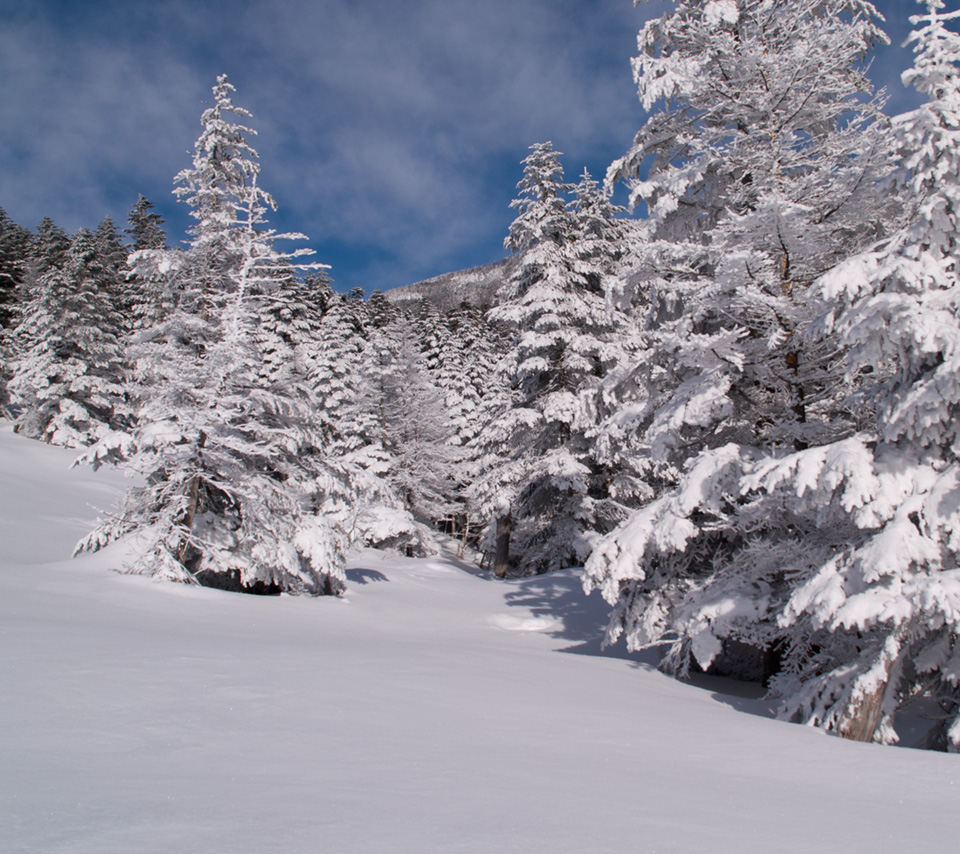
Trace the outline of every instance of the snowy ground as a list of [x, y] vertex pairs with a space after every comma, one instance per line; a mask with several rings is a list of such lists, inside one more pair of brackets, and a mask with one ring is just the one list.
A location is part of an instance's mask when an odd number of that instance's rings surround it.
[[954, 850], [960, 791], [960, 757], [850, 743], [765, 718], [763, 704], [669, 681], [640, 659], [598, 654], [604, 603], [583, 598], [575, 572], [501, 583], [454, 559], [410, 560], [366, 552], [351, 563], [349, 593], [342, 599], [259, 598], [153, 582], [109, 571], [123, 558], [116, 552], [69, 560], [73, 544], [124, 484], [114, 472], [66, 471], [74, 454], [22, 439], [0, 425], [0, 852], [73, 854], [382, 852], [550, 852], [871, 852]]

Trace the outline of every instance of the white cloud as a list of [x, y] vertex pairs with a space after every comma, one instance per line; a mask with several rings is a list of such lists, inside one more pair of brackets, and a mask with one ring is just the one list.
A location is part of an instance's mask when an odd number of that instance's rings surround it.
[[[550, 138], [564, 153], [568, 177], [575, 181], [585, 163], [598, 176], [627, 146], [643, 119], [628, 66], [643, 19], [660, 13], [671, 4], [651, 1], [634, 10], [630, 0], [281, 0], [254, 3], [237, 0], [169, 0], [155, 4], [94, 0], [66, 5], [48, 0], [31, 0], [0, 30], [0, 205], [25, 226], [48, 214], [67, 229], [94, 224], [107, 212], [119, 221], [142, 191], [180, 225], [185, 219], [170, 197], [172, 176], [187, 164], [215, 75], [226, 72], [238, 88], [237, 102], [253, 110], [265, 186], [281, 204], [277, 226], [306, 232], [324, 260], [326, 246], [342, 260], [333, 273], [340, 284], [397, 282], [497, 256], [527, 145]], [[895, 78], [901, 69], [886, 59], [874, 76]]]

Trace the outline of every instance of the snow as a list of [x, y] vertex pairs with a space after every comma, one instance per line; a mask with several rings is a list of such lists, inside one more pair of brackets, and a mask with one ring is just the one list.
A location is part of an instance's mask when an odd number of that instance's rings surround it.
[[735, 25], [739, 19], [739, 13], [735, 0], [713, 0], [706, 5], [704, 15], [706, 24], [711, 27], [717, 27], [724, 23]]
[[147, 580], [110, 571], [123, 561], [119, 546], [70, 561], [72, 547], [126, 484], [115, 471], [68, 467], [76, 453], [15, 436], [6, 425], [0, 431], [0, 848], [6, 854], [304, 853], [465, 852], [763, 852], [947, 850], [954, 844], [960, 768], [954, 756], [846, 742], [808, 728], [771, 721], [761, 700], [720, 693], [718, 680], [685, 686], [655, 672], [648, 659], [598, 649], [608, 608], [596, 595], [584, 599], [577, 570], [501, 583], [449, 554], [420, 561], [365, 551], [352, 558], [344, 598], [252, 597]]

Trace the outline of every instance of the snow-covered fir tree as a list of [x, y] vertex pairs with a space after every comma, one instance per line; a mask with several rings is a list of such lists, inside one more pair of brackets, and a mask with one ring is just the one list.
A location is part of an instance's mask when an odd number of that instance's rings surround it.
[[454, 427], [441, 393], [426, 366], [413, 325], [408, 318], [398, 317], [385, 326], [381, 334], [386, 344], [389, 357], [381, 386], [385, 396], [382, 402], [386, 445], [395, 462], [396, 469], [391, 481], [406, 510], [419, 522], [434, 528], [451, 521], [458, 513], [456, 471], [461, 455], [453, 441]]
[[357, 391], [362, 372], [358, 369], [366, 338], [366, 328], [362, 303], [347, 300], [342, 294], [330, 293], [318, 326], [316, 341], [308, 359], [308, 380], [317, 402], [318, 414], [327, 443], [338, 448], [344, 453], [355, 448], [360, 441], [354, 441], [355, 426], [347, 413], [356, 401]]
[[522, 573], [541, 572], [583, 563], [598, 525], [597, 503], [605, 499], [605, 481], [592, 458], [590, 434], [596, 415], [588, 391], [596, 386], [605, 369], [605, 345], [618, 321], [603, 293], [608, 264], [595, 245], [602, 231], [597, 218], [608, 220], [588, 177], [572, 206], [565, 197], [573, 188], [564, 182], [558, 153], [549, 142], [534, 145], [525, 162], [520, 197], [511, 204], [519, 210], [505, 242], [506, 248], [523, 253], [519, 266], [502, 293], [500, 304], [489, 313], [492, 321], [508, 324], [517, 331], [513, 400], [504, 412], [488, 423], [479, 442], [485, 452], [485, 468], [471, 492], [474, 505], [489, 524], [488, 543], [496, 539], [495, 573], [504, 575], [511, 560]]
[[350, 486], [343, 469], [326, 452], [308, 385], [287, 373], [278, 384], [266, 369], [257, 334], [265, 297], [277, 291], [287, 270], [299, 265], [298, 253], [280, 253], [273, 244], [284, 237], [265, 227], [265, 215], [274, 200], [258, 187], [258, 156], [247, 139], [255, 132], [231, 119], [250, 115], [232, 102], [233, 86], [222, 75], [214, 88], [215, 104], [202, 114], [203, 131], [196, 144], [193, 165], [178, 175], [176, 193], [191, 207], [196, 222], [188, 252], [148, 249], [134, 254], [135, 272], [164, 283], [168, 303], [159, 320], [139, 334], [129, 350], [136, 360], [137, 428], [125, 435], [115, 435], [91, 449], [86, 458], [93, 463], [119, 450], [144, 484], [129, 490], [119, 516], [104, 523], [77, 547], [92, 549], [136, 531], [138, 555], [128, 569], [156, 577], [256, 592], [337, 593], [342, 589]]
[[[608, 180], [627, 179], [635, 201], [648, 205], [649, 220], [621, 298], [644, 314], [638, 353], [630, 369], [616, 371], [603, 392], [612, 411], [599, 439], [608, 454], [648, 480], [650, 502], [599, 543], [587, 565], [587, 582], [616, 604], [607, 640], [626, 635], [628, 646], [664, 645], [663, 668], [683, 675], [694, 661], [704, 667], [717, 662], [726, 641], [741, 638], [732, 627], [748, 612], [760, 628], [745, 640], [766, 650], [770, 670], [785, 638], [769, 610], [787, 591], [775, 548], [807, 532], [784, 513], [771, 513], [766, 527], [738, 503], [739, 477], [756, 459], [827, 442], [852, 430], [858, 415], [839, 404], [846, 387], [834, 358], [835, 343], [802, 335], [820, 306], [811, 283], [884, 230], [887, 211], [877, 181], [888, 165], [879, 100], [872, 99], [862, 60], [873, 44], [885, 40], [876, 26], [874, 6], [859, 0], [713, 0], [681, 3], [643, 28], [635, 71], [642, 101], [653, 112], [629, 153], [611, 167]], [[751, 561], [743, 556], [755, 544], [773, 550]], [[727, 579], [721, 596], [716, 580]]]
[[759, 433], [765, 442], [803, 446], [825, 428], [808, 410], [823, 387], [826, 353], [798, 351], [796, 332], [811, 317], [807, 297], [810, 283], [848, 254], [877, 236], [885, 212], [876, 193], [877, 171], [886, 167], [880, 98], [871, 98], [863, 60], [873, 45], [886, 39], [876, 26], [873, 5], [859, 0], [712, 0], [681, 3], [642, 29], [634, 69], [643, 106], [654, 110], [629, 152], [609, 168], [608, 182], [627, 181], [634, 203], [644, 203], [649, 211], [647, 240], [629, 276], [638, 292], [633, 301], [647, 304], [647, 327], [662, 330], [649, 340], [649, 356], [637, 364], [650, 375], [640, 384], [653, 390], [640, 425], [659, 453], [675, 456], [682, 466], [690, 442], [722, 425], [726, 437], [742, 440]]
[[31, 237], [28, 230], [18, 225], [0, 207], [0, 330], [7, 329], [12, 325], [15, 306], [18, 300], [18, 291], [23, 285], [28, 263], [31, 253]]
[[492, 325], [487, 322], [481, 309], [466, 305], [443, 314], [431, 303], [424, 300], [417, 312], [416, 324], [425, 366], [443, 397], [445, 408], [454, 430], [450, 438], [451, 443], [465, 449], [472, 445], [487, 418], [486, 412], [499, 408], [508, 401], [507, 368], [511, 338], [503, 325]]
[[[134, 333], [157, 323], [172, 308], [171, 295], [166, 285], [166, 274], [172, 265], [170, 259], [173, 253], [168, 250], [166, 236], [163, 227], [164, 219], [153, 211], [153, 204], [140, 194], [137, 202], [127, 215], [128, 226], [124, 231], [133, 240], [124, 267], [124, 294], [123, 305], [127, 320], [127, 328]], [[167, 250], [167, 256], [156, 256], [156, 250]], [[167, 257], [162, 265], [158, 266], [158, 257]]]
[[[772, 619], [785, 638], [785, 671], [772, 683], [784, 717], [830, 729], [859, 740], [897, 741], [894, 722], [897, 711], [916, 697], [938, 705], [925, 745], [960, 752], [960, 496], [960, 275], [960, 36], [945, 25], [960, 20], [960, 12], [944, 13], [942, 0], [922, 0], [926, 14], [912, 18], [915, 65], [903, 78], [927, 98], [925, 105], [894, 120], [894, 136], [899, 164], [892, 188], [909, 213], [906, 225], [890, 237], [837, 267], [818, 283], [829, 308], [810, 335], [842, 346], [846, 374], [857, 393], [850, 405], [867, 413], [860, 428], [838, 441], [781, 458], [756, 460], [741, 479], [739, 489], [750, 517], [758, 521], [777, 513], [791, 520], [792, 533], [747, 549], [747, 563], [764, 564], [775, 554], [790, 595], [776, 597]], [[756, 634], [758, 610], [744, 609], [742, 632]], [[703, 605], [693, 617], [706, 624]]]
[[165, 221], [162, 216], [154, 211], [154, 206], [147, 198], [140, 194], [137, 201], [128, 214], [128, 226], [124, 231], [131, 238], [133, 251], [162, 249], [166, 247], [166, 234], [163, 228]]
[[37, 226], [36, 233], [32, 243], [32, 252], [35, 263], [36, 276], [41, 275], [52, 268], [60, 267], [64, 264], [70, 245], [70, 239], [64, 230], [57, 225], [48, 217], [44, 217]]
[[12, 329], [18, 321], [20, 305], [25, 296], [26, 279], [29, 272], [32, 255], [32, 237], [29, 231], [16, 223], [0, 207], [0, 416], [6, 414], [9, 401], [7, 389], [12, 363], [17, 350], [17, 343]]
[[20, 345], [8, 389], [20, 409], [15, 428], [25, 435], [68, 447], [87, 446], [108, 434], [129, 425], [132, 415], [124, 386], [126, 370], [121, 334], [122, 320], [111, 299], [110, 282], [114, 273], [103, 264], [94, 235], [83, 229], [75, 235], [61, 267], [49, 267], [32, 288], [14, 333]]
[[355, 386], [352, 404], [344, 412], [351, 426], [347, 439], [352, 447], [345, 458], [364, 473], [368, 488], [359, 505], [356, 525], [364, 541], [376, 547], [398, 549], [411, 553], [436, 552], [438, 527], [458, 515], [456, 468], [461, 453], [450, 440], [454, 430], [440, 394], [427, 369], [413, 322], [400, 314], [380, 328], [371, 325], [360, 359], [363, 366], [361, 381]]
[[319, 343], [320, 329], [324, 313], [333, 295], [328, 276], [323, 271], [304, 277], [298, 276], [296, 270], [280, 268], [276, 271], [276, 284], [264, 293], [261, 300], [261, 311], [257, 334], [260, 348], [263, 353], [264, 369], [271, 382], [282, 384], [286, 375], [294, 375], [299, 382], [307, 382]]

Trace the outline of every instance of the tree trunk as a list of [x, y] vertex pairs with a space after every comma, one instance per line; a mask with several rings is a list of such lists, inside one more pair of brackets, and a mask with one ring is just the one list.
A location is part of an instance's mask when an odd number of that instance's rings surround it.
[[864, 697], [857, 703], [852, 705], [846, 710], [838, 728], [839, 735], [847, 739], [864, 742], [872, 742], [880, 722], [884, 698], [889, 682], [883, 682], [869, 695]]
[[[189, 545], [189, 534], [192, 529], [199, 503], [200, 475], [199, 472], [191, 478], [188, 490], [188, 504], [185, 517], [182, 523], [188, 534], [182, 538], [178, 546], [176, 558], [183, 565]], [[197, 446], [197, 456], [202, 459], [202, 452], [206, 442], [207, 434], [201, 430], [199, 434]]]
[[883, 654], [887, 661], [883, 664], [884, 676], [877, 686], [871, 693], [848, 705], [838, 723], [837, 730], [840, 736], [854, 741], [872, 742], [880, 725], [883, 713], [884, 702], [890, 690], [895, 690], [900, 678], [901, 664], [899, 660], [899, 648], [902, 631], [899, 630], [887, 640]]
[[497, 520], [497, 543], [494, 564], [494, 573], [497, 578], [505, 578], [509, 559], [510, 541], [512, 530], [512, 513], [508, 512], [505, 516], [501, 517]]
[[[192, 528], [196, 513], [199, 497], [199, 475], [194, 475], [191, 479], [188, 491], [188, 503], [185, 517], [181, 523], [188, 533]], [[178, 546], [176, 558], [179, 563], [183, 564], [186, 557], [186, 553], [189, 545], [189, 537], [185, 535], [181, 540]]]
[[[798, 423], [803, 424], [807, 422], [805, 391], [799, 376], [799, 366], [800, 356], [799, 351], [795, 350], [787, 353], [786, 358], [787, 367], [791, 370], [795, 378], [791, 389], [794, 399], [791, 408], [796, 417]], [[806, 450], [809, 444], [797, 437], [794, 442], [795, 451]]]

